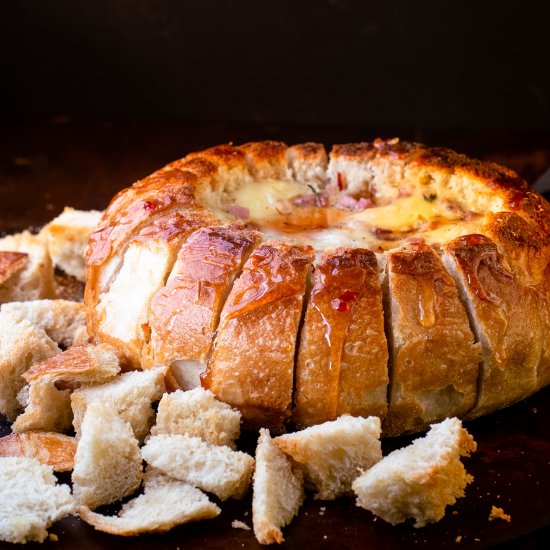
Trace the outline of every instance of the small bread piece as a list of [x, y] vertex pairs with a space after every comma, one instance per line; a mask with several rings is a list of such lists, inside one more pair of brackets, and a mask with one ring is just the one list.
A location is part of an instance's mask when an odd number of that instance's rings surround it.
[[86, 329], [86, 311], [83, 303], [67, 300], [55, 299], [57, 300], [36, 300], [24, 302], [12, 302], [1, 305], [1, 311], [9, 313], [13, 317], [19, 319], [27, 319], [30, 323], [46, 332], [50, 338], [65, 348], [88, 344], [88, 337]]
[[54, 265], [81, 281], [85, 281], [85, 253], [89, 238], [100, 220], [102, 213], [94, 210], [88, 211], [76, 210], [70, 207], [65, 207], [62, 213], [47, 224], [40, 233], [46, 241]]
[[24, 543], [32, 541], [43, 542], [48, 535], [47, 528], [55, 522], [74, 512], [74, 502], [68, 485], [56, 485], [57, 481], [50, 467], [33, 458], [21, 457], [0, 457], [0, 518], [0, 540], [13, 543]]
[[362, 470], [366, 470], [382, 459], [380, 439], [380, 419], [376, 417], [361, 418], [344, 415], [334, 420], [296, 432], [277, 437], [274, 442], [301, 467], [306, 482], [312, 485], [317, 491], [315, 498], [331, 500], [351, 492], [352, 483]]
[[286, 243], [281, 241], [267, 241], [255, 249], [245, 264], [241, 277], [236, 281], [223, 309], [214, 347], [203, 386], [209, 389], [220, 399], [241, 410], [244, 419], [252, 426], [268, 426], [280, 432], [290, 414], [294, 376], [294, 363], [296, 343], [306, 285], [306, 278], [313, 260], [313, 251], [311, 247]]
[[97, 346], [74, 347], [47, 360], [34, 365], [26, 372], [22, 376], [29, 384], [26, 407], [24, 413], [18, 417], [13, 425], [14, 430], [20, 432], [40, 429], [50, 431], [65, 431], [70, 428], [72, 420], [72, 413], [70, 401], [70, 388], [82, 383], [101, 382], [109, 380], [115, 376], [120, 370], [117, 357], [112, 347], [106, 344], [101, 344]]
[[129, 423], [121, 419], [119, 415], [108, 406], [96, 400], [88, 406], [81, 427], [81, 436], [78, 444], [72, 478], [74, 495], [77, 503], [93, 510], [99, 506], [117, 501], [131, 494], [139, 488], [143, 477], [141, 453]]
[[12, 422], [21, 409], [21, 405], [17, 399], [17, 395], [25, 383], [21, 376], [32, 364], [49, 358], [59, 353], [60, 349], [52, 339], [42, 330], [37, 328], [25, 319], [18, 320], [7, 313], [0, 311], [0, 413], [6, 416]]
[[10, 235], [0, 239], [0, 251], [7, 252], [17, 252], [27, 254], [27, 261], [24, 267], [11, 275], [5, 282], [0, 284], [0, 304], [12, 301], [20, 301], [50, 298], [55, 297], [53, 270], [51, 260], [44, 240], [39, 236], [31, 234], [28, 230], [14, 235]]
[[84, 386], [74, 391], [71, 395], [71, 404], [74, 414], [73, 425], [78, 438], [81, 428], [81, 424], [87, 407], [91, 403], [98, 401], [108, 405], [119, 414], [122, 419], [130, 423], [136, 438], [141, 442], [148, 433], [154, 418], [154, 411], [151, 405], [162, 397], [165, 391], [164, 377], [166, 372], [166, 367], [160, 366], [144, 371], [133, 371], [124, 373], [106, 383], [98, 385]]
[[308, 302], [299, 347], [296, 370], [295, 408], [292, 415], [298, 426], [303, 427], [334, 419], [344, 413], [366, 417], [372, 415], [383, 418], [387, 410], [388, 354], [386, 337], [384, 331], [384, 315], [382, 305], [382, 293], [376, 258], [373, 252], [362, 248], [351, 249], [341, 248], [325, 252], [317, 262], [313, 276], [313, 285]]
[[235, 450], [235, 442], [240, 433], [241, 413], [230, 406], [217, 400], [211, 392], [202, 388], [196, 388], [186, 392], [180, 390], [164, 394], [158, 406], [156, 423], [151, 430], [151, 435], [168, 434], [168, 435], [179, 434], [199, 437], [208, 443], [216, 445], [225, 445]]
[[230, 498], [240, 499], [245, 495], [248, 489], [255, 460], [248, 454], [238, 451], [233, 451], [229, 447], [212, 445], [197, 437], [191, 437], [183, 435], [158, 435], [150, 438], [142, 449], [143, 459], [150, 465], [173, 478], [189, 483], [207, 492], [211, 492], [223, 500]]
[[12, 252], [0, 251], [0, 287], [5, 283], [16, 273], [22, 270], [28, 262], [28, 254], [19, 252]]
[[415, 518], [415, 527], [422, 527], [429, 523], [439, 521], [444, 515], [446, 506], [454, 504], [457, 498], [464, 496], [464, 489], [474, 478], [466, 472], [460, 456], [469, 456], [477, 447], [472, 437], [462, 426], [461, 421], [456, 418], [451, 418], [433, 426], [425, 437], [416, 439], [412, 444], [389, 454], [353, 482], [353, 489], [357, 496], [357, 505], [371, 511], [393, 525], [400, 523], [409, 518]]
[[271, 438], [268, 430], [261, 428], [256, 451], [256, 465], [254, 475], [252, 508], [254, 532], [259, 544], [283, 543], [284, 539], [282, 535], [281, 528], [289, 524], [298, 511], [304, 499], [303, 482], [303, 476], [300, 468], [293, 468], [290, 460], [280, 449]]
[[40, 431], [29, 431], [22, 434], [13, 433], [0, 439], [0, 457], [9, 456], [24, 456], [30, 458], [35, 458], [44, 464], [51, 466], [54, 471], [60, 472], [71, 471], [74, 465], [74, 458], [76, 451], [76, 442], [75, 438], [57, 433]]
[[198, 489], [186, 483], [167, 477], [151, 468], [144, 474], [144, 493], [124, 505], [117, 516], [106, 516], [92, 512], [87, 507], [79, 507], [78, 512], [82, 519], [100, 531], [115, 535], [126, 536], [134, 536], [142, 534], [163, 533], [181, 524], [208, 519], [215, 517], [221, 512], [220, 508], [209, 500], [207, 496]]
[[456, 284], [445, 268], [436, 251], [424, 243], [411, 243], [402, 248], [388, 252], [388, 276], [390, 311], [390, 340], [393, 351], [393, 359], [390, 372], [389, 410], [383, 425], [384, 434], [390, 436], [420, 430], [448, 416], [462, 416], [473, 406], [476, 398], [479, 367], [481, 357], [479, 344], [475, 342], [466, 311], [460, 300]]

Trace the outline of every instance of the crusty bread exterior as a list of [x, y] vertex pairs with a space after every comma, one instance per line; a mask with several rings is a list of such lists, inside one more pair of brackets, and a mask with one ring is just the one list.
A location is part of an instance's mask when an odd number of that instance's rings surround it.
[[88, 406], [81, 427], [81, 435], [78, 444], [72, 478], [74, 495], [78, 505], [87, 507], [93, 510], [99, 506], [115, 502], [131, 494], [140, 487], [143, 475], [141, 454], [138, 443], [133, 434], [131, 426], [109, 407], [97, 401]]
[[6, 283], [13, 276], [24, 268], [28, 261], [28, 253], [16, 252], [0, 251], [0, 287]]
[[155, 425], [151, 428], [151, 435], [157, 435], [161, 434], [172, 435], [178, 434], [199, 437], [208, 443], [216, 445], [225, 445], [235, 450], [236, 441], [240, 433], [241, 413], [224, 403], [215, 399], [214, 395], [209, 391], [202, 388], [196, 388], [185, 392], [179, 390], [163, 395], [158, 407]]
[[169, 476], [214, 494], [223, 501], [229, 498], [242, 499], [248, 490], [255, 460], [248, 454], [238, 451], [234, 451], [228, 447], [209, 444], [197, 437], [192, 437], [184, 435], [157, 435], [150, 438], [142, 449], [142, 454], [145, 461], [156, 469]]
[[57, 485], [57, 481], [50, 467], [33, 458], [21, 457], [0, 457], [0, 477], [2, 481], [0, 485], [0, 540], [13, 543], [43, 542], [48, 535], [47, 528], [56, 521], [65, 517], [74, 512], [75, 505], [68, 485]]
[[428, 523], [437, 522], [444, 516], [446, 506], [454, 504], [459, 497], [464, 497], [465, 486], [474, 479], [466, 471], [459, 457], [469, 455], [476, 450], [476, 444], [471, 436], [462, 426], [460, 420], [451, 418], [433, 426], [425, 437], [417, 439], [410, 445], [392, 452], [354, 481], [353, 488], [357, 496], [357, 505], [367, 509], [393, 525], [400, 523], [411, 517], [415, 520], [415, 527], [423, 527]]
[[284, 542], [281, 528], [289, 524], [297, 513], [304, 499], [303, 478], [301, 470], [293, 466], [288, 458], [273, 441], [267, 429], [261, 429], [256, 450], [256, 462], [254, 474], [252, 509], [254, 534], [260, 544], [280, 543]]
[[[131, 367], [154, 365], [163, 353], [172, 370], [170, 385], [189, 387], [199, 383], [198, 374], [209, 365], [200, 383], [240, 410], [246, 423], [282, 430], [289, 417], [289, 390], [297, 406], [294, 420], [301, 426], [330, 419], [344, 412], [385, 416], [384, 387], [389, 385], [390, 413], [382, 428], [390, 435], [424, 429], [428, 423], [450, 415], [483, 414], [475, 403], [485, 369], [482, 365], [477, 383], [472, 383], [476, 350], [479, 346], [495, 360], [498, 350], [483, 343], [458, 272], [448, 275], [445, 245], [458, 238], [479, 234], [493, 240], [530, 311], [527, 380], [492, 407], [506, 406], [550, 382], [550, 282], [550, 205], [512, 171], [492, 163], [483, 163], [445, 149], [398, 140], [379, 140], [334, 146], [328, 157], [322, 145], [309, 143], [290, 147], [278, 142], [257, 142], [240, 146], [224, 145], [188, 155], [120, 192], [110, 204], [90, 240], [85, 297], [90, 335], [97, 341], [113, 342]], [[240, 247], [223, 265], [228, 267], [208, 291], [208, 265], [201, 266], [206, 277], [197, 280], [196, 238], [232, 230], [238, 225], [262, 232], [264, 243], [253, 242], [249, 259]], [[439, 273], [431, 289], [443, 284], [444, 297], [437, 299], [437, 315], [446, 317], [437, 335], [411, 315], [418, 306], [418, 291], [428, 289], [427, 276], [405, 276], [394, 269], [400, 255], [412, 254], [410, 245], [424, 243], [431, 251], [433, 269]], [[356, 257], [356, 271], [363, 271], [365, 285], [345, 278], [333, 282], [346, 298], [363, 292], [363, 313], [360, 299], [340, 318], [330, 308], [345, 308], [338, 296], [329, 301], [329, 293], [309, 293], [335, 258], [336, 248]], [[300, 248], [314, 274], [278, 271], [285, 250]], [[376, 254], [376, 269], [383, 280], [383, 302], [374, 275], [368, 284], [367, 265], [358, 261], [362, 249]], [[417, 349], [412, 365], [406, 364], [400, 341], [405, 335]], [[331, 347], [321, 334], [328, 332], [315, 305], [317, 300], [324, 310], [323, 317], [336, 328], [330, 330]], [[443, 326], [460, 334], [461, 342], [446, 347]], [[248, 206], [260, 200], [266, 217], [252, 219]], [[196, 263], [181, 270], [185, 289], [175, 288], [180, 262]], [[463, 376], [457, 372], [457, 350], [468, 366]], [[158, 244], [152, 235], [175, 235], [172, 243]], [[420, 346], [426, 335], [444, 344]], [[314, 372], [324, 372], [322, 385], [315, 386]], [[386, 351], [380, 310], [390, 342]], [[235, 309], [237, 299], [249, 304], [238, 313]], [[278, 298], [266, 305], [262, 300], [273, 292]], [[280, 297], [294, 293], [292, 307]], [[181, 305], [170, 301], [170, 291], [181, 298]], [[213, 248], [211, 257], [218, 259], [223, 248]], [[298, 278], [305, 288], [291, 290]], [[328, 400], [319, 403], [323, 386]], [[316, 357], [313, 343], [324, 349]], [[194, 226], [186, 234], [181, 223]], [[237, 196], [253, 202], [241, 205]], [[291, 372], [297, 363], [296, 384]], [[368, 342], [364, 350], [355, 343]], [[521, 371], [521, 360], [512, 359]], [[430, 354], [437, 347], [437, 358]]]
[[48, 465], [52, 467], [54, 471], [60, 472], [71, 471], [74, 465], [74, 456], [76, 452], [76, 438], [53, 432], [37, 431], [29, 431], [22, 434], [13, 433], [0, 439], [0, 457], [9, 456], [35, 458], [40, 462]]
[[366, 470], [378, 462], [382, 457], [380, 440], [381, 426], [379, 417], [364, 418], [342, 415], [338, 419], [277, 437], [274, 442], [302, 469], [307, 484], [316, 490], [316, 499], [332, 500], [344, 495], [351, 493], [351, 484], [361, 470]]
[[102, 213], [94, 210], [90, 211], [77, 210], [70, 207], [65, 207], [62, 213], [43, 227], [40, 234], [46, 241], [50, 255], [55, 266], [84, 283], [86, 269], [85, 260], [87, 243], [90, 236], [101, 219]]

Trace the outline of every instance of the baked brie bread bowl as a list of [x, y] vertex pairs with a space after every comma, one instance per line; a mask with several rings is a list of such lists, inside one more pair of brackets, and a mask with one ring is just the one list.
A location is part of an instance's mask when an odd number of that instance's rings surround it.
[[384, 434], [392, 436], [418, 431], [446, 417], [474, 418], [521, 400], [550, 382], [550, 205], [509, 168], [473, 160], [451, 151], [393, 139], [334, 146], [329, 156], [319, 143], [289, 146], [275, 141], [213, 147], [172, 163], [115, 195], [88, 244], [85, 298], [89, 332], [94, 340], [115, 345], [126, 368], [148, 368], [160, 363], [170, 366], [170, 384], [187, 389], [202, 384], [222, 400], [240, 409], [248, 425], [283, 431], [288, 424], [304, 427], [349, 414], [381, 417]]

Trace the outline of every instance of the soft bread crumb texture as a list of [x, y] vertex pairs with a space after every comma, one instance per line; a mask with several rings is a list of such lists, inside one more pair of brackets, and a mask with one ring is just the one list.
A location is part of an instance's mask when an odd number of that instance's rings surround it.
[[153, 469], [148, 469], [144, 477], [144, 492], [124, 505], [117, 516], [106, 516], [96, 513], [85, 507], [79, 507], [78, 511], [81, 518], [98, 530], [115, 535], [126, 536], [134, 536], [142, 534], [162, 533], [182, 524], [212, 518], [220, 514], [220, 508], [209, 500], [207, 496], [198, 489], [184, 482], [172, 479]]
[[254, 474], [253, 495], [252, 508], [254, 533], [260, 544], [282, 543], [284, 540], [281, 528], [289, 524], [298, 511], [304, 499], [303, 478], [301, 471], [297, 468], [293, 468], [291, 461], [274, 442], [267, 429], [261, 429], [256, 452], [256, 466]]
[[362, 472], [377, 463], [382, 457], [380, 439], [381, 427], [379, 417], [362, 418], [343, 415], [337, 419], [293, 433], [280, 436], [275, 439], [276, 444], [299, 465], [303, 472], [306, 482], [316, 489], [316, 498], [328, 500], [350, 493], [353, 480]]
[[72, 478], [74, 495], [78, 504], [93, 509], [102, 505], [111, 503], [131, 494], [139, 488], [142, 480], [142, 460], [139, 446], [129, 423], [125, 421], [110, 407], [100, 402], [93, 402], [87, 409], [81, 428], [81, 436], [78, 444]]
[[436, 522], [443, 518], [446, 506], [454, 504], [457, 498], [464, 496], [464, 488], [474, 479], [466, 471], [459, 457], [467, 456], [476, 449], [476, 444], [471, 435], [463, 428], [460, 419], [452, 418], [433, 425], [425, 437], [417, 439], [410, 445], [391, 453], [356, 479], [353, 483], [353, 489], [357, 496], [357, 505], [370, 511], [393, 525], [400, 523], [411, 517], [415, 520], [414, 527], [422, 527], [429, 523]]
[[169, 476], [186, 482], [203, 490], [214, 494], [223, 501], [229, 498], [241, 499], [245, 495], [248, 489], [255, 460], [248, 454], [238, 451], [234, 451], [228, 447], [212, 445], [197, 437], [179, 435], [159, 435], [149, 438], [146, 444], [141, 450], [143, 458], [147, 463]]
[[198, 388], [185, 392], [180, 390], [164, 394], [159, 404], [156, 419], [156, 423], [151, 430], [151, 436], [163, 434], [172, 435], [179, 434], [199, 437], [208, 443], [216, 445], [225, 445], [235, 450], [235, 442], [240, 433], [241, 413], [230, 406], [215, 399], [211, 391]]
[[0, 540], [13, 543], [24, 543], [32, 541], [41, 542], [45, 540], [48, 534], [46, 529], [56, 521], [74, 512], [74, 502], [68, 485], [58, 485], [51, 467], [39, 463], [36, 459], [24, 457], [0, 457], [0, 530]]

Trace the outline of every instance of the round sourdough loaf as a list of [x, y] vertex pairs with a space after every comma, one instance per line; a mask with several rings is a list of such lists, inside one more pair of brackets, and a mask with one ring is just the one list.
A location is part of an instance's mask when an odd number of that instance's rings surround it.
[[128, 368], [147, 368], [159, 363], [170, 365], [171, 384], [187, 389], [202, 384], [224, 401], [240, 409], [248, 424], [282, 431], [288, 422], [304, 427], [346, 414], [381, 417], [385, 435], [417, 431], [448, 416], [473, 418], [519, 401], [550, 382], [550, 205], [513, 172], [495, 164], [473, 160], [451, 151], [393, 139], [334, 146], [328, 157], [323, 146], [311, 143], [289, 147], [280, 142], [257, 142], [240, 146], [224, 145], [188, 155], [115, 195], [90, 241], [87, 258], [86, 302], [89, 332], [96, 341], [115, 345]]

